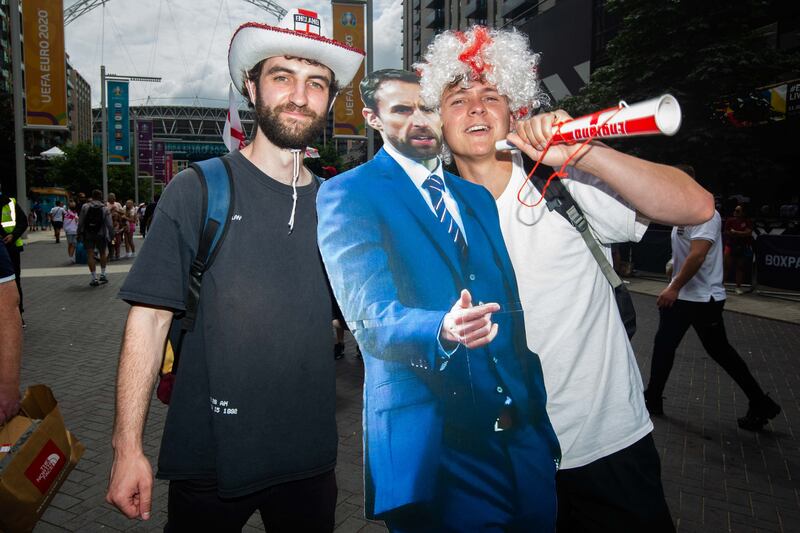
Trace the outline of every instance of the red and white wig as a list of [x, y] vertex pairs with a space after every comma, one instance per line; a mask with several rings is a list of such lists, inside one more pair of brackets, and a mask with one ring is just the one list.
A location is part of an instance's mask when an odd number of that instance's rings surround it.
[[534, 110], [547, 103], [547, 96], [540, 91], [537, 69], [540, 56], [530, 50], [527, 36], [515, 30], [497, 30], [475, 25], [464, 32], [450, 30], [437, 35], [424, 53], [424, 61], [414, 65], [421, 77], [421, 96], [426, 105], [438, 110], [444, 90], [456, 83], [468, 88], [473, 81], [482, 80], [496, 86], [499, 93], [508, 99], [510, 111], [518, 118], [523, 118], [532, 114]]

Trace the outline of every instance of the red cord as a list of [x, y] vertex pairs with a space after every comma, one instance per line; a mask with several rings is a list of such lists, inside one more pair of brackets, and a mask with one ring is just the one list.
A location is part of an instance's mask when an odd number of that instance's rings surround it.
[[[561, 132], [561, 126], [567, 122], [559, 122], [553, 124], [556, 128], [555, 132], [543, 149], [539, 158], [518, 191], [517, 196], [518, 201], [523, 205], [527, 207], [536, 207], [541, 203], [545, 196], [546, 191], [553, 179], [557, 177], [561, 179], [568, 177], [565, 169], [569, 162], [574, 158], [592, 141], [596, 138], [597, 134], [591, 136], [581, 143], [578, 149], [566, 159], [559, 170], [553, 172], [548, 178], [542, 191], [539, 200], [533, 204], [527, 204], [522, 198], [522, 193], [527, 184], [535, 190], [537, 190], [530, 180], [533, 175], [553, 143], [559, 137], [563, 139]], [[596, 130], [597, 132], [613, 118], [623, 107], [620, 105]], [[568, 142], [565, 144], [572, 144]]]

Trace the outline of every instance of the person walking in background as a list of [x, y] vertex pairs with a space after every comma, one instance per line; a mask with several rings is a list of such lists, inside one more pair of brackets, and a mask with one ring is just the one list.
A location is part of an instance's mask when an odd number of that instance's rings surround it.
[[[660, 294], [656, 302], [660, 316], [659, 326], [654, 341], [650, 379], [644, 394], [647, 407], [651, 415], [663, 415], [663, 392], [674, 362], [675, 353], [689, 327], [694, 328], [708, 355], [724, 369], [744, 392], [749, 400], [748, 412], [737, 421], [740, 428], [757, 432], [781, 411], [781, 407], [763, 391], [740, 356], [728, 341], [722, 314], [726, 297], [723, 281], [721, 218], [716, 210], [713, 217], [705, 223], [691, 226], [674, 226], [671, 236], [673, 271], [670, 283]], [[695, 173], [691, 167], [682, 166], [692, 177]]]
[[[102, 191], [95, 189], [91, 195], [91, 200], [84, 205], [79, 215], [78, 240], [82, 242], [87, 252], [87, 261], [91, 277], [90, 286], [94, 287], [108, 282], [106, 271], [109, 244], [113, 233], [113, 229], [110, 211], [102, 200]], [[96, 275], [96, 260], [94, 252], [95, 248], [99, 252], [101, 271], [99, 279]]]
[[747, 268], [748, 261], [752, 263], [753, 252], [752, 247], [752, 237], [753, 227], [752, 220], [744, 215], [745, 205], [739, 204], [734, 209], [733, 216], [726, 219], [723, 233], [725, 238], [724, 255], [724, 268], [723, 277], [729, 276], [732, 267], [735, 268], [735, 280], [736, 286], [735, 291], [737, 295], [743, 294], [742, 285]]
[[49, 216], [54, 231], [55, 243], [60, 243], [60, 236], [63, 226], [65, 210], [61, 201], [56, 201], [48, 216]]
[[155, 194], [153, 198], [153, 202], [151, 202], [146, 206], [143, 219], [140, 223], [144, 227], [143, 231], [142, 236], [145, 237], [153, 220], [160, 197], [160, 194]]
[[75, 256], [77, 241], [77, 237], [79, 217], [79, 212], [77, 211], [75, 201], [70, 200], [64, 214], [63, 225], [68, 246], [68, 254], [71, 263], [75, 263]]
[[135, 257], [135, 252], [134, 237], [136, 228], [137, 216], [137, 210], [132, 199], [130, 199], [125, 202], [123, 221], [125, 225], [124, 240], [125, 242], [126, 258]]
[[116, 261], [120, 259], [120, 254], [122, 242], [124, 241], [124, 233], [126, 228], [126, 224], [123, 220], [123, 214], [120, 210], [113, 209], [111, 212], [112, 226], [113, 230], [110, 242], [109, 260]]
[[139, 204], [137, 211], [137, 220], [139, 227], [139, 231], [142, 238], [144, 239], [145, 235], [145, 214], [147, 206], [145, 202]]

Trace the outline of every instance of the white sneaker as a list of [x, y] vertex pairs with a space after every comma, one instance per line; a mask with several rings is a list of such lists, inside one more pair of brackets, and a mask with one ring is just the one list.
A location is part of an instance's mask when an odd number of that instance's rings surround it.
[[735, 294], [738, 295], [743, 295], [744, 293], [744, 291], [740, 288], [737, 287], [735, 290]]

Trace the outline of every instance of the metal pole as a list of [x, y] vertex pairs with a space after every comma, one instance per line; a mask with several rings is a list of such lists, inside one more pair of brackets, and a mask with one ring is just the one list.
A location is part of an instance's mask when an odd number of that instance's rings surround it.
[[134, 177], [135, 199], [135, 205], [138, 210], [139, 200], [139, 187], [138, 183], [139, 167], [138, 140], [138, 117], [136, 112], [133, 112], [133, 120], [134, 154]]
[[16, 174], [16, 199], [22, 209], [27, 213], [29, 209], [27, 194], [24, 149], [24, 134], [23, 127], [24, 123], [22, 93], [22, 84], [21, 59], [22, 55], [20, 33], [21, 33], [20, 22], [19, 0], [10, 0], [10, 20], [13, 90], [14, 128], [15, 160]]
[[107, 149], [107, 125], [106, 96], [105, 66], [101, 64], [101, 114], [102, 158], [102, 175], [103, 199], [104, 203], [108, 197], [108, 181], [107, 166], [108, 162]]
[[[366, 0], [367, 18], [366, 67], [366, 74], [369, 75], [373, 72], [373, 53], [374, 49], [373, 28], [373, 0]], [[366, 127], [367, 141], [367, 160], [371, 160], [374, 155], [374, 130], [370, 127]]]

